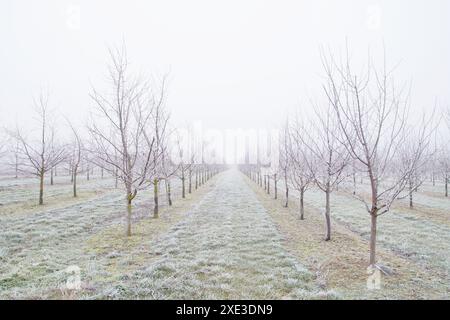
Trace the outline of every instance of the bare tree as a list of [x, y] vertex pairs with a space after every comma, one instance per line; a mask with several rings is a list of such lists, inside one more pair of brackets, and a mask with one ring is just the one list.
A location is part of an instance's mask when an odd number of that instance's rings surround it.
[[442, 176], [442, 180], [444, 184], [444, 195], [445, 197], [449, 197], [448, 187], [450, 179], [450, 151], [449, 144], [444, 142], [442, 146], [439, 151], [438, 158], [438, 163], [439, 169], [438, 169]]
[[194, 164], [195, 176], [195, 190], [197, 190], [199, 186], [199, 166], [197, 163], [195, 166]]
[[291, 163], [291, 168], [289, 178], [290, 183], [293, 185], [294, 189], [299, 192], [299, 200], [300, 220], [304, 220], [304, 197], [305, 193], [314, 180], [309, 167], [308, 166], [308, 162], [305, 157], [311, 156], [311, 154], [304, 144], [301, 138], [303, 128], [297, 117], [290, 126], [288, 123], [288, 153]]
[[370, 247], [370, 266], [376, 265], [376, 250], [377, 218], [389, 211], [392, 204], [404, 189], [408, 180], [421, 156], [421, 150], [427, 146], [428, 130], [423, 130], [417, 143], [418, 147], [412, 154], [412, 158], [407, 167], [396, 168], [393, 164], [398, 157], [401, 147], [405, 141], [409, 104], [408, 100], [409, 95], [405, 87], [397, 88], [392, 76], [392, 71], [387, 71], [385, 58], [383, 63], [383, 67], [377, 70], [369, 58], [369, 62], [361, 75], [356, 75], [352, 70], [348, 50], [342, 62], [338, 63], [332, 54], [322, 56], [323, 65], [327, 78], [327, 82], [324, 86], [325, 93], [336, 115], [341, 131], [340, 140], [354, 159], [358, 161], [367, 173], [370, 184], [370, 202], [366, 201], [363, 195], [357, 195], [358, 199], [363, 201], [371, 218]]
[[278, 163], [276, 165], [272, 165], [267, 168], [266, 169], [267, 189], [267, 194], [271, 194], [271, 181], [273, 181], [273, 191], [274, 199], [278, 199], [278, 182], [280, 177], [278, 173], [279, 172], [279, 168]]
[[15, 179], [18, 179], [19, 174], [20, 160], [20, 145], [18, 141], [15, 142], [14, 145], [11, 151], [13, 157], [13, 161], [12, 165], [14, 169]]
[[192, 183], [193, 185], [192, 177], [195, 170], [195, 157], [194, 153], [191, 153], [190, 162], [188, 168], [188, 193], [191, 194], [192, 192]]
[[[165, 181], [167, 199], [169, 205], [172, 205], [170, 178], [174, 175], [176, 168], [171, 161], [169, 154], [169, 143], [171, 132], [168, 127], [168, 124], [170, 116], [166, 110], [163, 103], [164, 103], [163, 95], [161, 94], [160, 98], [155, 106], [152, 117], [152, 125], [154, 129], [155, 145], [153, 157], [155, 164], [152, 170], [150, 180], [153, 184], [154, 194], [154, 216], [156, 219], [159, 215], [159, 186], [161, 181]], [[164, 90], [165, 79], [162, 80], [162, 90]]]
[[167, 202], [169, 206], [172, 206], [173, 202], [172, 195], [172, 186], [171, 182], [173, 177], [176, 176], [177, 171], [179, 166], [172, 162], [172, 160], [169, 155], [171, 153], [167, 152], [164, 152], [161, 157], [161, 169], [159, 173], [160, 178], [159, 179], [160, 181], [164, 181], [165, 187], [166, 192]]
[[[50, 168], [50, 185], [54, 186], [54, 171], [56, 167], [56, 164]], [[51, 137], [50, 145], [53, 147], [55, 143], [54, 138], [55, 140], [55, 134], [53, 133], [52, 132]]]
[[[192, 163], [193, 157], [186, 154], [186, 145], [184, 145], [178, 132], [176, 134], [176, 141], [175, 141], [177, 149], [177, 153], [178, 161], [176, 174], [181, 181], [182, 191], [182, 198], [184, 199], [186, 196], [186, 180], [188, 177], [189, 189], [189, 194], [191, 191], [191, 177], [192, 169], [193, 161]], [[191, 161], [184, 161], [187, 156]]]
[[[92, 159], [91, 161], [91, 156], [88, 152], [83, 155], [84, 169], [83, 171], [86, 173], [86, 180], [89, 181], [90, 181], [91, 173], [91, 165]], [[101, 159], [97, 159], [96, 162], [101, 163], [102, 161]]]
[[70, 127], [73, 134], [73, 141], [70, 148], [70, 154], [71, 152], [70, 160], [70, 164], [72, 172], [71, 171], [72, 176], [73, 192], [73, 197], [77, 197], [77, 177], [80, 165], [83, 155], [83, 146], [81, 138], [79, 133], [77, 129], [73, 125], [69, 120], [68, 122]]
[[[448, 133], [442, 144], [441, 153], [439, 157], [439, 164], [443, 179], [445, 192], [445, 197], [449, 197], [448, 187], [450, 179], [450, 142], [448, 138]], [[450, 108], [447, 109], [446, 119], [446, 123], [449, 130], [450, 130]]]
[[[357, 189], [357, 175], [360, 170], [358, 166], [359, 163], [353, 159], [352, 160], [350, 163], [351, 164], [350, 168], [349, 168], [351, 172], [350, 171], [349, 176], [351, 176], [352, 188], [352, 194], [355, 195], [356, 195]], [[362, 185], [362, 182], [361, 183]]]
[[291, 142], [289, 134], [289, 123], [287, 119], [283, 127], [279, 145], [279, 170], [281, 175], [284, 182], [285, 196], [285, 200], [284, 207], [288, 207], [289, 199], [289, 177], [291, 170], [290, 144]]
[[445, 197], [449, 197], [448, 187], [450, 178], [450, 161], [448, 158], [448, 156], [445, 157], [447, 158], [442, 159], [442, 165], [443, 171], [442, 169], [445, 189], [445, 194], [444, 192]]
[[50, 121], [48, 104], [49, 98], [48, 93], [41, 92], [39, 97], [34, 100], [39, 126], [38, 140], [34, 140], [30, 139], [23, 134], [21, 129], [18, 128], [12, 135], [18, 143], [19, 147], [18, 154], [19, 161], [22, 165], [20, 170], [38, 177], [40, 182], [39, 187], [39, 205], [43, 205], [44, 201], [44, 182], [45, 174], [52, 169], [58, 164], [65, 160], [64, 155], [65, 150], [63, 146], [58, 145], [55, 140], [55, 125]]
[[[154, 169], [156, 164], [155, 156], [158, 152], [155, 147], [156, 139], [152, 119], [156, 107], [162, 103], [164, 96], [164, 88], [160, 89], [158, 95], [152, 92], [148, 82], [144, 78], [131, 75], [127, 57], [124, 44], [121, 48], [109, 49], [111, 61], [108, 67], [110, 84], [110, 91], [103, 94], [93, 88], [90, 95], [94, 103], [98, 117], [87, 125], [92, 141], [91, 152], [92, 156], [91, 161], [99, 165], [107, 164], [106, 168], [122, 182], [126, 196], [127, 212], [127, 220], [126, 235], [131, 236], [132, 202], [135, 198], [139, 190], [143, 188], [149, 181], [149, 177]], [[104, 121], [103, 126], [100, 120]]]
[[[409, 206], [412, 210], [414, 206], [413, 195], [423, 183], [426, 177], [427, 163], [433, 158], [434, 150], [430, 149], [430, 141], [429, 137], [424, 137], [420, 135], [427, 133], [423, 130], [427, 128], [426, 124], [419, 127], [417, 125], [414, 130], [410, 127], [409, 133], [403, 144], [400, 147], [398, 164], [396, 163], [400, 169], [399, 171], [400, 177], [406, 174], [406, 195], [397, 197], [400, 199], [407, 197], [409, 198]], [[419, 136], [415, 136], [414, 132], [419, 132]]]
[[315, 111], [315, 116], [309, 120], [309, 127], [300, 126], [300, 133], [294, 136], [305, 146], [302, 160], [306, 163], [317, 187], [325, 193], [325, 209], [324, 213], [326, 230], [325, 235], [325, 241], [331, 240], [331, 202], [330, 198], [332, 193], [344, 178], [345, 167], [349, 164], [349, 155], [345, 147], [339, 141], [337, 137], [339, 132], [339, 128], [337, 120], [332, 111], [331, 106], [321, 109], [316, 105], [314, 105]]

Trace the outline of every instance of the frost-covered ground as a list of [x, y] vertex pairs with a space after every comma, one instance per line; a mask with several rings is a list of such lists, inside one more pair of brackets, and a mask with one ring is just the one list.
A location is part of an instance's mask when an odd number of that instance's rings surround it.
[[[5, 187], [0, 193], [0, 199], [4, 199], [17, 192], [17, 203], [4, 203], [0, 208], [0, 298], [18, 298], [27, 297], [40, 298], [51, 297], [63, 285], [67, 278], [66, 268], [73, 265], [82, 266], [84, 275], [89, 278], [95, 278], [97, 272], [102, 272], [95, 269], [95, 255], [86, 252], [84, 244], [88, 238], [113, 225], [125, 225], [125, 203], [123, 194], [118, 190], [114, 190], [112, 179], [106, 180], [96, 179], [89, 181], [80, 180], [79, 191], [93, 191], [101, 189], [103, 193], [86, 198], [74, 203], [63, 202], [56, 207], [47, 205], [40, 207], [35, 206], [35, 211], [23, 210], [15, 205], [27, 203], [35, 204], [36, 184], [34, 180], [19, 181], [4, 183]], [[139, 193], [135, 205], [133, 216], [135, 222], [152, 214], [152, 206], [151, 189]], [[52, 198], [58, 199], [63, 196], [71, 197], [71, 189], [70, 182], [67, 177], [61, 177], [61, 181], [53, 186], [46, 186], [46, 203]], [[175, 197], [179, 192], [179, 184], [174, 183]], [[160, 203], [165, 204], [163, 195]], [[12, 211], [8, 210], [12, 206]]]
[[[23, 207], [27, 205], [33, 205], [38, 202], [39, 192], [39, 180], [36, 178], [20, 178], [18, 179], [10, 178], [0, 180], [0, 210], [9, 205], [15, 205]], [[64, 199], [72, 195], [72, 185], [70, 182], [70, 178], [66, 176], [59, 176], [54, 178], [54, 186], [50, 185], [49, 179], [46, 179], [44, 187], [44, 200], [47, 202], [51, 202], [58, 199]], [[109, 178], [102, 179], [98, 178], [88, 181], [83, 177], [79, 177], [78, 190], [79, 193], [93, 193], [103, 191], [107, 188], [111, 188], [114, 184], [113, 180]]]
[[[431, 196], [425, 193], [420, 192], [414, 193], [414, 201], [417, 207], [416, 209], [409, 209], [407, 200], [402, 200], [387, 213], [378, 219], [377, 243], [380, 245], [421, 264], [424, 268], [433, 268], [442, 274], [443, 282], [450, 283], [450, 199]], [[370, 227], [370, 218], [362, 202], [354, 198], [351, 194], [339, 191], [332, 194], [331, 199], [331, 212], [333, 219], [359, 234], [365, 239], [369, 239]], [[326, 195], [315, 187], [305, 193], [305, 203], [323, 213]], [[358, 185], [359, 189], [367, 190], [367, 185]]]
[[307, 266], [310, 271], [315, 273], [318, 280], [322, 287], [334, 291], [340, 296], [350, 299], [448, 299], [450, 289], [447, 278], [441, 271], [429, 265], [421, 264], [383, 245], [379, 245], [377, 249], [377, 259], [380, 264], [390, 269], [392, 273], [388, 276], [382, 276], [380, 280], [380, 290], [368, 290], [367, 285], [368, 276], [367, 269], [369, 253], [367, 236], [363, 236], [357, 231], [352, 231], [342, 223], [333, 218], [332, 227], [332, 237], [330, 241], [324, 241], [324, 219], [320, 213], [322, 208], [311, 205], [311, 201], [306, 201], [306, 215], [305, 220], [299, 220], [299, 205], [298, 198], [291, 197], [288, 207], [284, 207], [284, 199], [274, 200], [273, 192], [270, 196], [261, 188], [247, 178], [247, 182], [276, 223], [278, 228], [286, 237], [284, 243], [288, 250]]
[[229, 171], [221, 177], [214, 189], [205, 196], [189, 214], [187, 218], [176, 225], [164, 236], [158, 239], [152, 246], [152, 254], [159, 257], [131, 276], [112, 286], [107, 292], [109, 298], [202, 299], [213, 299], [217, 298], [234, 299], [250, 298], [255, 299], [276, 299], [291, 298], [298, 299], [324, 297], [324, 293], [319, 291], [315, 285], [314, 278], [300, 263], [285, 250], [281, 243], [282, 237], [276, 229], [273, 222], [264, 208], [237, 171]]
[[[37, 203], [39, 194], [39, 179], [31, 177], [15, 179], [5, 177], [0, 179], [0, 208], [6, 206], [13, 204], [21, 205], [28, 204], [33, 204]], [[50, 180], [47, 176], [45, 180], [44, 191], [44, 201], [59, 199], [64, 199], [71, 196], [73, 188], [70, 182], [70, 177], [66, 176], [58, 176], [54, 178], [54, 185], [50, 185]], [[79, 175], [77, 182], [77, 189], [79, 193], [90, 193], [101, 192], [109, 189], [113, 189], [115, 183], [113, 178], [105, 176], [106, 177], [94, 176], [88, 181], [84, 175]], [[181, 190], [179, 179], [173, 179], [173, 197], [179, 197]], [[163, 182], [161, 187], [164, 187]]]
[[[140, 193], [135, 205], [133, 230], [134, 236], [129, 239], [123, 236], [124, 215], [123, 198], [121, 192], [110, 189], [105, 193], [81, 202], [62, 207], [24, 214], [18, 213], [0, 215], [0, 298], [56, 298], [67, 297], [84, 299], [109, 298], [121, 299], [128, 298], [164, 299], [181, 298], [314, 298], [333, 297], [333, 293], [325, 293], [318, 288], [314, 276], [298, 261], [286, 251], [282, 244], [283, 236], [279, 233], [270, 217], [238, 172], [229, 171], [219, 175], [198, 191], [198, 199], [194, 195], [186, 200], [187, 207], [177, 198], [178, 208], [164, 212], [158, 220], [149, 218], [151, 210], [151, 190]], [[72, 265], [81, 268], [82, 291], [66, 291], [65, 285], [69, 275], [65, 270]], [[179, 193], [179, 183], [173, 181], [175, 194]], [[90, 182], [85, 185], [97, 188], [99, 182]]]
[[[70, 179], [66, 176], [56, 177], [54, 187], [45, 182], [45, 206], [36, 206], [38, 181], [32, 178], [22, 179], [0, 178], [0, 298], [73, 298], [86, 299], [109, 298], [117, 299], [234, 298], [282, 299], [287, 298], [334, 298], [336, 294], [327, 291], [328, 287], [318, 280], [315, 271], [307, 269], [308, 252], [320, 252], [321, 240], [310, 244], [318, 248], [294, 256], [286, 246], [287, 236], [272, 218], [267, 206], [237, 171], [230, 170], [220, 174], [184, 200], [180, 199], [180, 181], [172, 180], [174, 207], [163, 210], [159, 219], [152, 219], [153, 200], [151, 187], [139, 193], [134, 205], [133, 218], [133, 237], [124, 237], [125, 214], [124, 197], [120, 190], [115, 190], [113, 179], [96, 177], [87, 182], [85, 176], [79, 179], [80, 198], [72, 199]], [[429, 194], [434, 190], [428, 185], [426, 191], [415, 194], [417, 209], [409, 210], [406, 201], [379, 219], [379, 248], [384, 248], [433, 273], [440, 297], [449, 283], [450, 226], [447, 221], [449, 199]], [[368, 239], [369, 218], [362, 204], [341, 190], [332, 194], [332, 214], [335, 222], [347, 227], [360, 239]], [[323, 209], [324, 197], [322, 191], [311, 189], [305, 196], [308, 214], [316, 214]], [[64, 290], [69, 275], [65, 270], [70, 266], [78, 266], [81, 272], [82, 290], [74, 292]], [[164, 183], [161, 188], [161, 203], [165, 207]], [[315, 232], [314, 225], [304, 230]], [[292, 225], [292, 234], [296, 233], [296, 226]], [[421, 276], [419, 282], [428, 280]]]
[[12, 298], [29, 296], [34, 297], [44, 296], [49, 288], [57, 289], [68, 277], [64, 270], [71, 265], [80, 265], [80, 260], [86, 259], [81, 244], [86, 237], [111, 223], [120, 222], [123, 217], [124, 208], [119, 205], [122, 197], [115, 192], [102, 197], [60, 209], [46, 211], [24, 216], [19, 214], [0, 217], [0, 247], [2, 251], [0, 255], [0, 296], [5, 295]]

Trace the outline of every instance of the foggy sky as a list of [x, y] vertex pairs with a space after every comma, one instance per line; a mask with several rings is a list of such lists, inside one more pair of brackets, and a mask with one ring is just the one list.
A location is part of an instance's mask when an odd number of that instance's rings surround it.
[[153, 75], [170, 74], [168, 104], [176, 125], [201, 120], [206, 128], [256, 128], [278, 125], [288, 111], [296, 107], [308, 108], [307, 96], [320, 94], [321, 72], [319, 46], [324, 45], [336, 49], [343, 48], [347, 39], [353, 55], [365, 56], [369, 47], [376, 55], [385, 43], [388, 59], [391, 65], [400, 64], [396, 71], [398, 80], [413, 81], [412, 102], [413, 108], [432, 107], [436, 98], [446, 107], [450, 101], [450, 5], [448, 0], [414, 1], [409, 0], [381, 1], [342, 0], [314, 1], [198, 1], [122, 1], [0, 0], [0, 73], [0, 125], [28, 124], [31, 118], [32, 98], [43, 87], [49, 87], [51, 94], [51, 105], [81, 124], [92, 104], [88, 96], [91, 85], [103, 85], [106, 73], [107, 47], [126, 41], [129, 58], [133, 66]]

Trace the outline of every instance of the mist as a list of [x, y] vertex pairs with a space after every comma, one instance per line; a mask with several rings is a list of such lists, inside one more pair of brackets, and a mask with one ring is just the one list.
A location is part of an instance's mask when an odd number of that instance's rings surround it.
[[446, 39], [450, 37], [449, 6], [448, 1], [296, 1], [141, 1], [18, 1], [7, 0], [1, 2], [0, 19], [0, 34], [3, 41], [0, 57], [0, 69], [3, 75], [0, 80], [0, 115], [3, 125], [29, 124], [33, 97], [43, 88], [48, 88], [51, 93], [51, 105], [61, 113], [83, 124], [92, 104], [88, 96], [91, 85], [101, 83], [106, 73], [107, 48], [126, 42], [130, 63], [141, 72], [157, 77], [169, 73], [168, 100], [174, 122], [179, 126], [201, 120], [203, 127], [222, 130], [232, 128], [256, 129], [277, 126], [294, 108], [309, 108], [309, 99], [321, 94], [322, 67], [319, 50], [324, 47], [335, 51], [344, 50], [347, 42], [353, 55], [364, 58], [369, 50], [379, 58], [385, 49], [389, 66], [396, 67], [397, 80], [412, 83], [411, 106], [418, 110], [433, 107], [436, 100], [445, 107], [449, 102], [450, 70], [450, 44]]
[[[303, 0], [193, 1], [95, 0], [0, 0], [0, 300], [30, 299], [47, 300], [177, 300], [168, 304], [146, 305], [146, 313], [159, 311], [203, 317], [220, 313], [217, 303], [191, 301], [221, 299], [222, 314], [277, 315], [289, 305], [299, 315], [307, 305], [294, 300], [449, 300], [450, 278], [450, 40], [450, 2], [446, 0]], [[313, 312], [338, 308], [316, 308]], [[270, 300], [284, 300], [273, 306]]]

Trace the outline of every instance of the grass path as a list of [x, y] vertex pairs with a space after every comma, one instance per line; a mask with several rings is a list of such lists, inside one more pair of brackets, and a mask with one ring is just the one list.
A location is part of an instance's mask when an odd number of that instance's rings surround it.
[[187, 217], [151, 245], [152, 254], [158, 258], [111, 288], [109, 298], [192, 299], [237, 299], [246, 298], [255, 299], [324, 298], [325, 293], [319, 290], [313, 275], [291, 255], [286, 251], [282, 244], [283, 238], [277, 230], [271, 218], [253, 192], [244, 181], [240, 173], [231, 170], [221, 174], [215, 186], [189, 213]]

